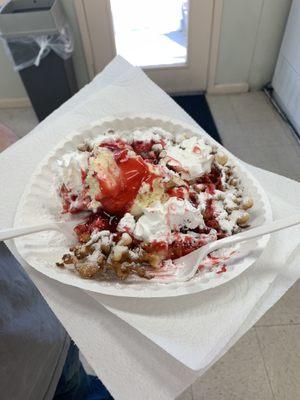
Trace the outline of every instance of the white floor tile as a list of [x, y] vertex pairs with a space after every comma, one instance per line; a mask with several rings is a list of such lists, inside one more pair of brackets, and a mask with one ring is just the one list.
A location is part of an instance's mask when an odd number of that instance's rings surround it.
[[228, 121], [228, 120], [221, 118], [216, 118], [215, 116], [215, 121], [220, 135], [224, 146], [227, 148], [233, 143], [244, 143], [243, 132], [240, 125], [234, 116], [234, 118]]
[[256, 334], [253, 328], [230, 350], [202, 377], [192, 386], [194, 400], [273, 400], [272, 392], [267, 377]]
[[271, 385], [274, 394], [275, 400], [298, 400], [300, 397], [300, 381], [299, 377], [300, 367], [300, 325], [291, 325], [287, 326], [258, 327], [256, 329], [262, 352], [267, 372]]
[[[240, 133], [239, 137], [243, 144], [248, 145], [264, 146], [285, 145], [294, 145], [294, 139], [292, 135], [288, 133], [283, 124], [280, 120], [274, 118], [273, 120], [265, 120], [250, 122], [239, 122]], [[225, 137], [226, 132], [222, 133]], [[300, 156], [300, 150], [299, 153]]]
[[7, 126], [20, 138], [30, 132], [38, 123], [37, 119], [32, 108], [28, 107], [29, 108], [9, 109], [0, 109], [0, 122]]
[[[251, 92], [246, 94], [236, 95], [211, 95], [207, 96], [208, 102], [224, 145], [228, 149], [248, 162], [261, 167], [294, 179], [300, 179], [300, 169], [295, 164], [299, 162], [297, 154], [300, 156], [300, 145], [292, 133], [290, 128], [275, 111], [269, 101], [263, 92]], [[287, 155], [282, 150], [287, 151], [287, 146], [294, 146], [293, 150], [291, 150], [287, 161]], [[250, 113], [246, 118], [244, 113]], [[249, 150], [249, 146], [254, 147], [254, 149]], [[243, 114], [243, 118], [239, 117]], [[280, 152], [281, 145], [283, 147]]]
[[228, 123], [221, 119], [216, 119], [216, 123], [221, 137], [225, 147], [230, 150], [233, 148], [241, 148], [254, 147], [252, 146], [267, 148], [270, 146], [292, 146], [295, 148], [295, 152], [300, 156], [300, 146], [289, 131], [276, 120], [274, 121], [261, 121], [244, 123], [240, 123], [233, 120], [232, 122]]
[[243, 94], [229, 95], [229, 100], [237, 118], [239, 122], [251, 122], [271, 120], [278, 118], [276, 113], [273, 107], [264, 93], [260, 91], [256, 92], [246, 93]]
[[295, 324], [300, 324], [300, 281], [297, 281], [285, 294], [257, 323], [256, 326], [270, 326], [274, 325]]
[[219, 120], [221, 120], [225, 123], [229, 123], [228, 124], [232, 123], [232, 121], [236, 120], [236, 117], [234, 111], [228, 98], [228, 96], [224, 95], [206, 95], [207, 100], [211, 110], [217, 124]]
[[280, 146], [276, 145], [270, 146], [247, 146], [232, 144], [228, 148], [231, 152], [244, 161], [259, 167], [295, 180], [300, 181], [300, 161], [299, 148], [289, 144]]
[[177, 400], [193, 400], [192, 387], [189, 387], [188, 389], [183, 392], [180, 396], [175, 399]]
[[296, 134], [292, 130], [292, 129], [286, 122], [282, 121], [285, 130], [291, 141], [292, 145], [297, 146], [299, 149], [300, 147], [300, 138], [298, 138]]
[[224, 145], [227, 148], [240, 158], [247, 162], [257, 166], [296, 180], [300, 180], [300, 145], [293, 135], [289, 127], [274, 110], [268, 99], [263, 92], [251, 92], [246, 94], [234, 95], [208, 96], [208, 100], [210, 107]]

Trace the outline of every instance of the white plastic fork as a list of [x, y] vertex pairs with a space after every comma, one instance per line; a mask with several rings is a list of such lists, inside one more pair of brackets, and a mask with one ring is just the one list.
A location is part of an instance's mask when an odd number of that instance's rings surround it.
[[155, 280], [165, 283], [176, 282], [183, 282], [192, 279], [196, 273], [201, 263], [207, 256], [207, 255], [216, 250], [224, 247], [249, 240], [299, 224], [300, 224], [300, 214], [277, 220], [243, 232], [215, 241], [209, 243], [183, 257], [176, 259], [173, 263], [177, 267], [171, 267], [164, 271], [164, 267], [155, 274]]
[[74, 233], [73, 228], [82, 221], [78, 219], [76, 220], [66, 221], [50, 222], [42, 224], [24, 227], [12, 228], [5, 229], [0, 231], [0, 241], [2, 241], [39, 232], [52, 230], [59, 231], [63, 234], [70, 239], [74, 239]]

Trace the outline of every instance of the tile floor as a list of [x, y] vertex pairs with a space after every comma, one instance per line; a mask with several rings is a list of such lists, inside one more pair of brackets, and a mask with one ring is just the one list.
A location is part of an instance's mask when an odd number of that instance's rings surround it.
[[224, 145], [228, 149], [237, 156], [243, 160], [257, 166], [285, 176], [300, 181], [300, 146], [292, 133], [291, 129], [281, 118], [277, 113], [263, 92], [254, 92], [237, 95], [206, 96]]
[[[300, 283], [298, 282], [262, 317], [260, 321], [225, 354], [210, 370], [180, 396], [177, 400], [300, 400]], [[276, 113], [266, 97], [261, 91], [238, 95], [207, 96], [214, 117], [225, 147], [242, 159], [255, 165], [291, 178], [300, 181], [300, 146], [288, 127]], [[0, 122], [10, 127], [20, 138], [28, 132], [38, 123], [31, 109], [12, 109], [10, 110], [0, 110]]]
[[8, 127], [20, 138], [22, 137], [32, 130], [38, 123], [37, 119], [32, 108], [18, 108], [14, 109], [0, 109], [0, 122]]

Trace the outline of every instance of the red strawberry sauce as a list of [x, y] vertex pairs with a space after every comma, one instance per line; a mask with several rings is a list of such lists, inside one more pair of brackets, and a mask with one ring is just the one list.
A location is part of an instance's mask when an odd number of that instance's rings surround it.
[[159, 177], [151, 172], [141, 156], [128, 157], [128, 152], [129, 146], [120, 140], [115, 142], [101, 143], [101, 147], [108, 147], [114, 154], [115, 161], [119, 168], [120, 172], [116, 185], [112, 186], [106, 185], [106, 180], [98, 177], [101, 193], [98, 199], [101, 202], [103, 210], [111, 214], [122, 215], [130, 209], [134, 200], [136, 197], [143, 182], [148, 183], [151, 185], [154, 179]]
[[115, 215], [111, 215], [102, 210], [94, 214], [91, 214], [89, 218], [83, 223], [78, 225], [73, 229], [78, 237], [79, 241], [85, 242], [86, 240], [93, 231], [97, 230], [101, 231], [102, 230], [108, 230], [113, 233], [115, 232], [120, 219], [121, 218]]

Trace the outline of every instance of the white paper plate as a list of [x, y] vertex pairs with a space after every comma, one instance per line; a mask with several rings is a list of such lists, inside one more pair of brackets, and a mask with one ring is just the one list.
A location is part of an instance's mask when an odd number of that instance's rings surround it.
[[[252, 265], [261, 254], [267, 244], [269, 236], [250, 241], [240, 246], [236, 256], [228, 264], [228, 269], [226, 273], [205, 272], [198, 275], [189, 282], [165, 284], [142, 280], [136, 280], [121, 282], [112, 282], [82, 279], [76, 273], [56, 267], [55, 263], [67, 252], [70, 245], [61, 233], [50, 231], [22, 237], [15, 240], [17, 248], [22, 257], [34, 268], [45, 275], [63, 283], [87, 290], [117, 296], [142, 297], [168, 297], [189, 294], [213, 288], [225, 283], [236, 277]], [[88, 138], [94, 138], [111, 128], [115, 130], [126, 130], [158, 126], [174, 134], [185, 132], [191, 135], [201, 135], [206, 137], [209, 141], [222, 147], [201, 129], [169, 118], [155, 115], [143, 114], [141, 115], [133, 115], [117, 118], [106, 118], [92, 123], [87, 127], [71, 133], [50, 152], [37, 168], [26, 188], [19, 204], [15, 218], [15, 227], [31, 225], [61, 218], [60, 213], [60, 204], [54, 183], [53, 167], [61, 156], [67, 152], [74, 151], [79, 143]], [[237, 166], [237, 171], [246, 190], [254, 198], [254, 207], [251, 211], [251, 227], [268, 222], [272, 219], [271, 208], [267, 197], [263, 189], [237, 158], [223, 148], [230, 158], [234, 160]]]

